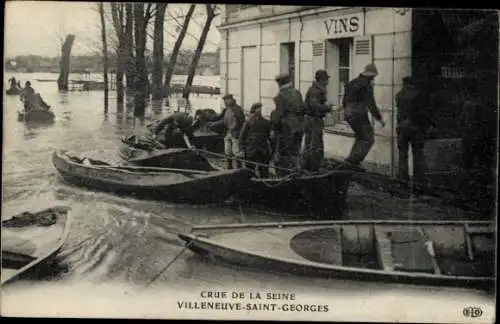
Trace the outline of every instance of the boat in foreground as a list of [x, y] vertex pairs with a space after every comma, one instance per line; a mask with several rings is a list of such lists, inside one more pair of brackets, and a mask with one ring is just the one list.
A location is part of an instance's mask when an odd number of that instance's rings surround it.
[[244, 186], [250, 181], [251, 173], [246, 169], [209, 172], [204, 171], [181, 169], [145, 167], [111, 165], [102, 161], [70, 155], [66, 150], [60, 150], [53, 153], [52, 160], [54, 166], [63, 178], [70, 183], [101, 191], [112, 192], [118, 194], [126, 194], [141, 198], [156, 199], [179, 203], [210, 203], [219, 202], [232, 196], [240, 186]]
[[56, 255], [66, 241], [69, 232], [71, 221], [71, 208], [64, 206], [57, 206], [35, 213], [25, 212], [2, 221], [2, 248], [1, 281], [2, 285], [13, 280], [23, 273], [36, 266], [49, 261]]
[[178, 234], [190, 250], [203, 256], [233, 264], [261, 269], [291, 272], [299, 275], [328, 277], [341, 279], [364, 280], [427, 285], [491, 288], [495, 283], [495, 227], [493, 222], [479, 221], [421, 221], [360, 220], [354, 221], [296, 222], [201, 226], [194, 227], [189, 234]]
[[55, 118], [55, 114], [50, 110], [42, 109], [35, 109], [26, 113], [26, 112], [22, 111], [18, 111], [18, 121], [23, 122], [45, 122], [47, 123], [54, 122]]
[[[311, 209], [324, 210], [343, 202], [346, 198], [350, 179], [354, 171], [337, 168], [338, 169], [311, 173], [291, 173], [285, 176], [275, 176], [267, 178], [253, 177], [248, 186], [239, 187], [238, 196], [245, 201], [257, 201], [268, 204], [279, 204], [292, 210], [303, 209]], [[135, 155], [128, 158], [122, 157], [128, 164], [139, 166], [174, 167], [213, 172], [223, 170], [215, 160], [219, 159], [210, 160], [203, 152], [208, 152], [204, 150], [178, 148], [174, 149], [145, 149], [135, 149]]]

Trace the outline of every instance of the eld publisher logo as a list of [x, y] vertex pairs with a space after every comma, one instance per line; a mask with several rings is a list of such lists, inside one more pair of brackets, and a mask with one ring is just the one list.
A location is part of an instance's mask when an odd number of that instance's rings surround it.
[[483, 311], [480, 307], [468, 306], [470, 307], [465, 307], [463, 310], [463, 315], [466, 317], [477, 318], [482, 316], [483, 312]]

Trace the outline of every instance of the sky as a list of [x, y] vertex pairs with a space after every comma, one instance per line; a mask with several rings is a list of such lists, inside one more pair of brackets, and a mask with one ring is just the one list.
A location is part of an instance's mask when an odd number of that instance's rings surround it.
[[[100, 50], [100, 22], [99, 15], [96, 9], [98, 3], [86, 2], [40, 1], [6, 1], [5, 6], [4, 55], [8, 57], [19, 55], [37, 55], [53, 57], [60, 55], [60, 41], [66, 34], [73, 33], [76, 37], [72, 51], [72, 55], [81, 55], [95, 53]], [[205, 5], [197, 5], [193, 18], [182, 46], [183, 49], [195, 49], [205, 20]], [[168, 13], [165, 18], [165, 51], [174, 46], [177, 23]], [[209, 33], [204, 51], [213, 51], [217, 49], [220, 39], [219, 33], [216, 27], [220, 22], [216, 18]], [[184, 16], [190, 5], [174, 3], [168, 5], [168, 11], [182, 22]], [[111, 25], [107, 25], [112, 33]]]

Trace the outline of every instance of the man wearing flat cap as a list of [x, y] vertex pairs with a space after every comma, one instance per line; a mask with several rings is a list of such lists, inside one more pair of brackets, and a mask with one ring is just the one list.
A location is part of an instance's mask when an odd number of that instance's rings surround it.
[[349, 156], [344, 160], [349, 164], [358, 165], [364, 160], [374, 143], [374, 131], [368, 116], [368, 112], [384, 127], [385, 123], [379, 110], [375, 102], [372, 82], [378, 74], [378, 70], [374, 64], [369, 64], [359, 76], [345, 85], [343, 104], [345, 118], [354, 132], [355, 136], [355, 141], [352, 147]]
[[275, 79], [279, 87], [279, 91], [276, 97], [273, 98], [276, 107], [271, 116], [271, 121], [277, 133], [278, 159], [277, 157], [276, 166], [284, 168], [290, 168], [294, 169], [300, 166], [299, 161], [300, 148], [303, 135], [303, 117], [305, 106], [301, 93], [293, 87], [291, 78], [288, 73], [283, 73], [278, 75]]
[[226, 157], [227, 169], [238, 168], [241, 164], [233, 158], [239, 153], [239, 144], [238, 140], [241, 129], [245, 121], [245, 117], [243, 109], [237, 104], [232, 94], [226, 94], [223, 98], [225, 107], [215, 122], [209, 124], [210, 126], [215, 128], [218, 126], [223, 125], [225, 129], [226, 134], [224, 138], [224, 149]]
[[332, 109], [332, 105], [327, 102], [327, 87], [329, 80], [329, 76], [326, 70], [318, 70], [315, 74], [315, 80], [312, 85], [308, 90], [305, 97], [306, 108], [305, 117], [305, 135], [304, 158], [304, 168], [311, 171], [317, 171], [322, 166], [324, 158], [324, 145], [323, 140], [324, 118]]
[[[262, 108], [262, 103], [254, 103], [250, 110], [251, 116], [244, 124], [240, 133], [239, 140], [239, 149], [245, 160], [256, 162], [260, 164], [269, 164], [272, 155], [271, 130], [271, 122], [263, 117], [261, 112]], [[267, 178], [269, 175], [269, 168], [262, 165], [257, 165], [250, 162], [246, 166], [255, 170], [261, 178]]]

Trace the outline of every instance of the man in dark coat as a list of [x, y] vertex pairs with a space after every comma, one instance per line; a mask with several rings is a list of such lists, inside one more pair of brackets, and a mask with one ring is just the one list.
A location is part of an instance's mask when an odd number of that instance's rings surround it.
[[396, 129], [397, 135], [397, 144], [399, 153], [398, 174], [399, 178], [404, 181], [409, 181], [408, 158], [409, 146], [412, 149], [414, 181], [418, 182], [423, 175], [425, 164], [425, 160], [423, 155], [424, 143], [424, 139], [429, 123], [425, 116], [424, 108], [426, 104], [424, 94], [415, 84], [414, 80], [410, 77], [406, 77], [402, 79], [403, 83], [403, 89], [397, 93], [395, 98], [397, 110], [397, 125]]
[[215, 122], [209, 123], [210, 127], [215, 128], [219, 126], [224, 126], [224, 130], [226, 134], [224, 138], [224, 149], [226, 157], [227, 167], [229, 169], [240, 167], [240, 163], [233, 158], [239, 154], [239, 145], [238, 140], [241, 129], [245, 121], [245, 117], [243, 109], [237, 104], [232, 94], [228, 94], [223, 97], [225, 107]]
[[165, 129], [165, 137], [161, 142], [169, 147], [174, 136], [174, 132], [178, 130], [183, 133], [184, 139], [189, 142], [185, 144], [189, 147], [191, 142], [194, 136], [194, 130], [192, 126], [193, 120], [188, 113], [182, 112], [176, 112], [160, 121], [153, 129], [152, 132], [155, 136], [159, 135], [161, 131]]
[[277, 76], [275, 79], [279, 87], [279, 93], [273, 98], [275, 105], [275, 110], [272, 114], [272, 118], [271, 122], [274, 124], [277, 131], [278, 148], [279, 148], [276, 166], [284, 168], [297, 168], [300, 166], [299, 159], [300, 150], [303, 134], [303, 118], [305, 109], [305, 105], [301, 93], [296, 89], [292, 87], [291, 79], [288, 73], [284, 73]]
[[374, 131], [368, 116], [368, 111], [384, 127], [385, 123], [375, 102], [372, 81], [378, 74], [375, 64], [369, 64], [359, 76], [351, 81], [346, 85], [343, 100], [344, 114], [347, 121], [355, 133], [355, 141], [348, 156], [345, 161], [349, 164], [358, 165], [364, 160], [374, 143]]
[[305, 97], [306, 110], [305, 115], [305, 132], [304, 161], [304, 166], [307, 170], [316, 171], [322, 166], [324, 158], [324, 149], [323, 136], [324, 122], [323, 118], [332, 110], [332, 105], [327, 103], [327, 92], [326, 88], [329, 81], [329, 76], [326, 70], [318, 70], [315, 74], [315, 81], [308, 90]]
[[[240, 155], [243, 155], [244, 159], [262, 164], [269, 164], [272, 155], [271, 146], [272, 148], [271, 137], [271, 122], [263, 117], [261, 111], [262, 107], [262, 103], [254, 103], [250, 110], [251, 116], [245, 123], [240, 133], [239, 139]], [[247, 167], [253, 168], [255, 172], [259, 174], [261, 178], [265, 178], [269, 177], [269, 167], [247, 163]]]

